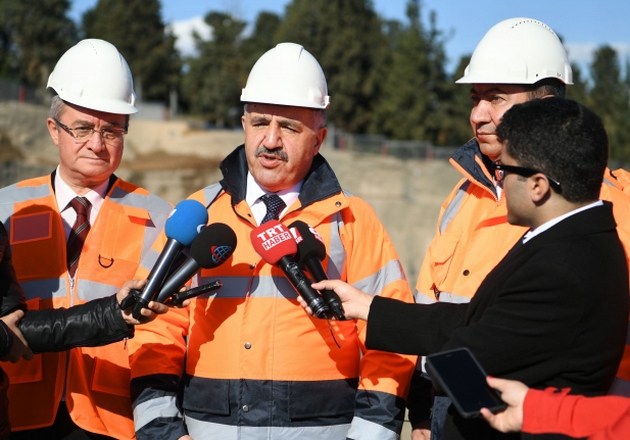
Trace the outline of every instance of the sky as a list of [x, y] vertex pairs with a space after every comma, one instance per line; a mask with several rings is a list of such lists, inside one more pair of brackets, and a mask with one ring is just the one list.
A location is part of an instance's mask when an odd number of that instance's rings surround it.
[[[423, 22], [428, 23], [429, 11], [436, 11], [437, 28], [445, 32], [447, 39], [445, 46], [449, 59], [448, 70], [453, 71], [461, 56], [471, 54], [485, 33], [495, 24], [504, 19], [514, 17], [529, 17], [545, 22], [563, 39], [571, 61], [584, 65], [592, 60], [592, 51], [605, 44], [612, 46], [619, 54], [622, 65], [630, 58], [630, 0], [421, 0]], [[283, 15], [289, 0], [161, 0], [164, 23], [172, 26], [178, 38], [178, 49], [189, 54], [193, 49], [190, 31], [195, 26], [202, 36], [211, 36], [203, 21], [203, 16], [211, 10], [232, 13], [252, 25], [259, 12], [263, 10]], [[406, 21], [406, 0], [372, 0], [376, 12], [383, 18]], [[97, 0], [71, 0], [70, 17], [79, 22], [82, 13], [96, 5]]]

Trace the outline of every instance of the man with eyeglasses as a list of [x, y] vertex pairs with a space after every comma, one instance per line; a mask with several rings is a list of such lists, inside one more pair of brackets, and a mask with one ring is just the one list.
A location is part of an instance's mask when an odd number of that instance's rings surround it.
[[[493, 163], [501, 158], [503, 146], [497, 137], [497, 130], [506, 111], [516, 104], [550, 96], [565, 97], [566, 86], [572, 84], [572, 71], [563, 45], [551, 28], [541, 21], [523, 17], [504, 20], [492, 27], [478, 44], [464, 73], [457, 83], [469, 85], [472, 104], [469, 120], [475, 137], [456, 151], [451, 158], [451, 163], [463, 176], [443, 203], [437, 224], [436, 233], [425, 255], [416, 286], [415, 301], [427, 305], [436, 302], [464, 303], [469, 302], [486, 276], [501, 260], [525, 232], [525, 228], [507, 222], [507, 207], [501, 189], [493, 175]], [[410, 420], [414, 426], [413, 440], [429, 438], [429, 408], [433, 402], [431, 428], [434, 440], [439, 440], [441, 421], [450, 402], [447, 397], [437, 396], [434, 402], [429, 395], [431, 386], [427, 379], [422, 379], [422, 364], [419, 360], [408, 402]], [[612, 201], [619, 234], [626, 251], [630, 255], [630, 200], [621, 190], [622, 186], [607, 168], [602, 175], [601, 198]], [[611, 392], [630, 396], [630, 346], [627, 346], [628, 359], [622, 363]]]
[[[496, 172], [507, 203], [507, 221], [527, 232], [485, 278], [470, 303], [407, 304], [380, 296], [371, 296], [338, 280], [315, 283], [314, 289], [334, 289], [341, 299], [346, 317], [367, 320], [366, 346], [370, 349], [424, 355], [464, 347], [472, 352], [489, 375], [522, 381], [533, 388], [570, 388], [572, 393], [590, 396], [603, 395], [609, 390], [624, 350], [628, 315], [628, 270], [624, 249], [617, 234], [612, 204], [599, 200], [601, 180], [608, 158], [608, 140], [600, 117], [577, 102], [560, 98], [536, 99], [514, 106], [505, 113], [496, 133], [504, 148]], [[480, 418], [464, 418], [451, 406], [441, 437], [446, 440], [531, 438], [504, 434], [493, 430]], [[569, 439], [561, 435], [548, 435], [544, 439]]]
[[[47, 126], [53, 142], [59, 148], [59, 166], [49, 175], [23, 181], [0, 190], [0, 219], [8, 229], [16, 274], [25, 293], [29, 310], [69, 307], [116, 293], [126, 280], [146, 277], [158, 255], [152, 248], [172, 209], [169, 203], [113, 174], [121, 162], [130, 115], [137, 112], [131, 72], [124, 58], [113, 45], [102, 40], [88, 39], [69, 49], [59, 60], [49, 78], [48, 87], [57, 92], [51, 104]], [[108, 346], [92, 348], [75, 348], [68, 352], [37, 355], [29, 362], [21, 361], [6, 367], [10, 382], [9, 405], [12, 439], [101, 439], [105, 438], [132, 439], [134, 435], [129, 388], [130, 375], [126, 340]], [[86, 319], [86, 327], [97, 325]]]

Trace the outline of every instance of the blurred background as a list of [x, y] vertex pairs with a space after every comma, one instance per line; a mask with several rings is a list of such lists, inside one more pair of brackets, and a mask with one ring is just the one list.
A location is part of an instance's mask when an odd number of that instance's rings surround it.
[[440, 204], [460, 177], [447, 161], [453, 150], [471, 137], [469, 86], [453, 84], [460, 77], [476, 45], [488, 29], [502, 19], [518, 16], [540, 19], [552, 27], [564, 41], [574, 68], [574, 86], [568, 87], [568, 96], [589, 106], [603, 118], [610, 137], [612, 168], [630, 161], [630, 34], [627, 23], [630, 12], [629, 1], [531, 0], [527, 2], [488, 0], [269, 0], [262, 2], [251, 0], [0, 0], [0, 186], [5, 186], [24, 178], [51, 172], [57, 162], [57, 151], [49, 138], [45, 123], [50, 96], [44, 85], [60, 55], [82, 38], [102, 38], [116, 45], [132, 68], [140, 112], [132, 117], [123, 162], [117, 174], [176, 203], [194, 191], [219, 180], [218, 162], [242, 141], [240, 94], [252, 65], [261, 54], [284, 40], [301, 44], [319, 60], [327, 76], [331, 100], [328, 138], [322, 153], [328, 158], [346, 189], [366, 199], [373, 206], [394, 241], [412, 286], [434, 230]]

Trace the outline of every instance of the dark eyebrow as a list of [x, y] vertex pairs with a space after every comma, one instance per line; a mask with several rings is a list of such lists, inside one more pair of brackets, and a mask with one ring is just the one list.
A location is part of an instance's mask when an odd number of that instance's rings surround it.
[[[92, 121], [82, 120], [78, 119], [71, 123], [71, 125], [83, 127], [87, 126], [88, 127], [92, 127], [95, 125]], [[124, 128], [124, 126], [116, 122], [105, 121], [105, 126], [107, 127], [111, 127]]]
[[251, 122], [254, 123], [269, 122], [270, 120], [270, 118], [264, 115], [254, 115], [256, 116], [251, 116]]

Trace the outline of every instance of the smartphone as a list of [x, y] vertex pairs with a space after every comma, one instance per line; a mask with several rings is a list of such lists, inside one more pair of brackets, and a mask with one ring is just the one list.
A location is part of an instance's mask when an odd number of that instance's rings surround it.
[[502, 411], [508, 406], [501, 400], [498, 392], [487, 385], [486, 379], [487, 375], [470, 350], [466, 348], [459, 348], [430, 355], [426, 357], [426, 369], [437, 389], [450, 397], [459, 413], [466, 418], [480, 417], [480, 409], [485, 407], [494, 413]]

